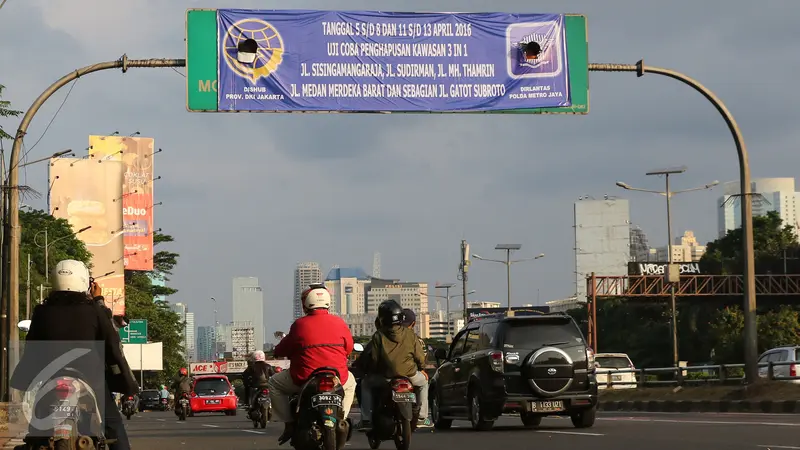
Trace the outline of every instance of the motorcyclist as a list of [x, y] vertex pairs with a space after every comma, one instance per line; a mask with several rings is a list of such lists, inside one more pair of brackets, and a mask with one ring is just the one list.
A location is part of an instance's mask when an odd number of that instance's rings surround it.
[[[406, 307], [403, 311], [404, 315], [404, 319], [403, 324], [410, 329], [414, 330], [416, 323], [416, 315], [414, 311]], [[422, 338], [421, 339], [417, 334], [417, 338], [425, 356], [425, 361], [427, 361], [427, 346]]]
[[251, 380], [249, 400], [249, 412], [254, 410], [256, 407], [256, 401], [260, 390], [268, 387], [268, 381], [275, 373], [273, 367], [266, 362], [266, 354], [262, 351], [255, 351], [253, 354], [253, 364], [245, 370], [245, 373], [250, 370], [249, 376]]
[[[122, 351], [119, 335], [108, 319], [107, 308], [99, 306], [104, 302], [101, 287], [91, 280], [89, 271], [84, 263], [74, 260], [62, 260], [56, 264], [51, 276], [52, 292], [45, 301], [33, 310], [31, 325], [26, 338], [26, 342], [45, 341], [58, 341], [74, 343], [84, 341], [103, 342], [104, 361], [99, 360], [97, 352], [90, 352], [70, 363], [68, 367], [78, 371], [86, 378], [96, 377], [105, 392], [95, 393], [107, 407], [104, 408], [105, 438], [116, 440], [107, 447], [111, 450], [130, 450], [130, 444], [119, 410], [113, 407], [115, 400], [111, 392], [118, 392], [127, 396], [135, 395], [138, 391], [138, 386]], [[28, 392], [37, 378], [53, 360], [50, 355], [43, 355], [35, 351], [27, 351], [23, 356], [10, 381], [11, 388]], [[105, 367], [105, 373], [98, 371], [96, 367]], [[85, 380], [91, 387], [92, 382]]]
[[160, 388], [161, 388], [159, 392], [160, 401], [163, 403], [164, 400], [167, 400], [167, 409], [169, 406], [169, 391], [167, 390], [165, 385], [161, 385]]
[[[181, 397], [184, 393], [190, 393], [192, 390], [191, 380], [188, 375], [188, 372], [187, 368], [180, 368], [176, 377], [171, 386], [171, 388], [175, 393], [175, 402], [179, 401]], [[176, 407], [175, 410], [176, 415], [180, 414], [179, 408]]]
[[252, 355], [247, 359], [247, 365], [246, 369], [242, 372], [242, 378], [244, 390], [244, 399], [250, 399], [251, 386], [253, 385], [253, 363], [254, 363]]
[[380, 305], [378, 311], [380, 327], [371, 340], [357, 365], [365, 370], [366, 376], [362, 381], [361, 402], [362, 419], [359, 428], [363, 430], [369, 430], [371, 425], [374, 389], [389, 379], [397, 377], [407, 377], [415, 387], [420, 389], [418, 402], [420, 407], [418, 427], [431, 427], [428, 417], [428, 403], [424, 400], [428, 398], [428, 378], [424, 371], [425, 357], [424, 348], [415, 332], [404, 323], [404, 310], [395, 300], [387, 300]]
[[277, 373], [269, 379], [269, 385], [271, 402], [276, 419], [285, 423], [284, 433], [279, 437], [279, 445], [291, 440], [294, 430], [293, 415], [289, 408], [290, 396], [298, 392], [314, 370], [324, 367], [331, 367], [337, 370], [344, 390], [343, 407], [345, 419], [348, 415], [355, 395], [355, 379], [347, 367], [348, 357], [353, 350], [354, 343], [349, 327], [342, 319], [327, 312], [331, 305], [331, 295], [323, 284], [313, 284], [301, 294], [301, 302], [305, 315], [293, 323], [288, 334], [274, 347], [274, 356], [278, 358], [285, 357], [290, 360], [289, 370]]

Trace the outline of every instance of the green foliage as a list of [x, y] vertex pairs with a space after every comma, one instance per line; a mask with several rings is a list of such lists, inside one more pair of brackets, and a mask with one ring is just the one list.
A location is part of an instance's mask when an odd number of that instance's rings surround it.
[[[42, 296], [46, 298], [50, 286], [46, 281], [46, 273], [50, 270], [60, 261], [66, 259], [80, 260], [90, 266], [91, 253], [87, 249], [83, 242], [78, 239], [69, 223], [63, 219], [57, 219], [43, 211], [38, 210], [29, 212], [21, 209], [19, 213], [21, 228], [20, 259], [20, 311], [25, 311], [27, 291], [28, 263], [28, 254], [31, 258], [30, 275], [31, 298], [32, 305], [37, 303], [39, 298], [39, 286], [43, 285]], [[47, 230], [47, 250], [49, 267], [45, 267], [45, 230]]]
[[[156, 373], [146, 374], [145, 385], [152, 386], [159, 384], [169, 384], [177, 371], [182, 367], [186, 367], [183, 342], [186, 324], [181, 319], [179, 315], [171, 311], [168, 304], [164, 301], [154, 300], [158, 296], [168, 296], [178, 291], [174, 289], [159, 287], [152, 284], [151, 275], [166, 278], [165, 274], [171, 273], [177, 263], [179, 257], [177, 253], [162, 250], [157, 252], [154, 257], [156, 269], [152, 272], [132, 271], [125, 271], [126, 291], [126, 315], [131, 319], [144, 319], [148, 321], [148, 335], [150, 341], [162, 342], [163, 348], [164, 371]], [[165, 243], [174, 242], [172, 236], [156, 233], [153, 240], [156, 246]]]
[[[797, 242], [796, 231], [792, 225], [784, 225], [779, 213], [770, 210], [766, 216], [753, 216], [754, 249], [757, 273], [782, 273], [784, 251], [796, 254], [800, 246]], [[700, 261], [706, 266], [711, 273], [724, 274], [743, 274], [743, 261], [742, 248], [743, 236], [741, 227], [728, 232], [725, 236], [707, 244], [705, 253]]]
[[[789, 345], [795, 345], [800, 334], [800, 313], [795, 307], [783, 305], [776, 309], [767, 311], [757, 316], [758, 338], [758, 348], [760, 352], [773, 348]], [[715, 319], [711, 324], [710, 333], [714, 343], [715, 361], [721, 363], [740, 363], [743, 350], [743, 340], [744, 318], [741, 309], [736, 306], [719, 310]]]
[[[4, 88], [6, 87], [0, 84], [0, 118], [15, 117], [19, 116], [23, 112], [17, 110], [11, 109], [11, 102], [2, 100], [1, 101]], [[13, 139], [13, 137], [3, 130], [2, 124], [0, 124], [0, 140], [5, 139]]]

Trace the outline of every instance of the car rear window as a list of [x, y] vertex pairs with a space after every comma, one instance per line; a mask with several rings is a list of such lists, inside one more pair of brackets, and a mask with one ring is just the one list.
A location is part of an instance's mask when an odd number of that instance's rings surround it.
[[796, 361], [800, 361], [800, 348], [798, 348], [797, 350], [796, 348], [796, 352], [794, 360]]
[[629, 368], [630, 363], [628, 358], [619, 356], [598, 356], [595, 360], [597, 365], [601, 368], [612, 368], [616, 369], [625, 368]]
[[215, 379], [202, 379], [197, 381], [194, 387], [194, 391], [199, 395], [225, 395], [229, 389], [229, 386], [226, 380], [221, 378], [217, 378]]
[[141, 397], [145, 399], [159, 398], [159, 393], [156, 391], [144, 391], [141, 393]]
[[563, 320], [553, 320], [536, 319], [532, 320], [515, 320], [506, 322], [508, 325], [503, 342], [505, 348], [539, 348], [544, 346], [557, 345], [562, 345], [562, 346], [583, 344], [583, 339], [578, 329], [571, 321]]

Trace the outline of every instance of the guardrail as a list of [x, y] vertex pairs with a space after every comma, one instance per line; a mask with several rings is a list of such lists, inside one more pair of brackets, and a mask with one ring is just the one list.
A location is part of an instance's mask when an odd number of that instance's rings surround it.
[[[609, 369], [608, 373], [603, 368], [599, 368], [595, 375], [601, 376], [606, 375], [606, 381], [598, 381], [598, 383], [606, 388], [612, 388], [616, 386], [635, 387], [641, 388], [667, 385], [676, 386], [719, 384], [742, 384], [744, 380], [744, 364], [722, 364], [718, 365], [710, 365], [679, 367], [672, 367], [637, 369]], [[766, 374], [761, 377], [774, 381], [785, 381], [800, 380], [800, 361], [787, 361], [785, 362], [771, 362], [758, 364], [760, 368], [767, 368]], [[614, 380], [614, 375], [620, 375], [635, 373], [635, 381]], [[788, 366], [796, 366], [795, 376], [792, 376]], [[780, 370], [776, 374], [776, 368], [782, 368], [787, 366], [787, 370]]]

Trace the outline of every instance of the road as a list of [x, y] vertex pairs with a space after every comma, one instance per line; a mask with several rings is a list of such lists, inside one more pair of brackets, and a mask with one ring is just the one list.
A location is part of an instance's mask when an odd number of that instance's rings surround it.
[[[608, 413], [603, 413], [593, 428], [586, 430], [574, 429], [569, 419], [549, 418], [544, 420], [539, 430], [522, 430], [516, 417], [501, 418], [492, 432], [472, 432], [467, 422], [455, 422], [453, 430], [432, 432], [420, 431], [414, 435], [411, 448], [421, 450], [437, 450], [443, 448], [478, 449], [495, 449], [500, 445], [506, 448], [530, 448], [539, 445], [550, 450], [572, 450], [583, 447], [595, 450], [617, 450], [621, 448], [657, 450], [707, 450], [712, 448], [739, 449], [800, 449], [800, 415], [729, 414]], [[141, 413], [126, 422], [134, 449], [190, 448], [200, 450], [286, 449], [288, 444], [278, 448], [277, 439], [283, 425], [272, 423], [263, 430], [254, 430], [240, 410], [239, 416], [202, 415], [191, 418], [185, 422], [178, 422], [174, 414], [159, 412]], [[350, 450], [369, 449], [364, 434], [355, 433], [346, 448]], [[393, 442], [384, 442], [380, 449], [394, 449]]]

